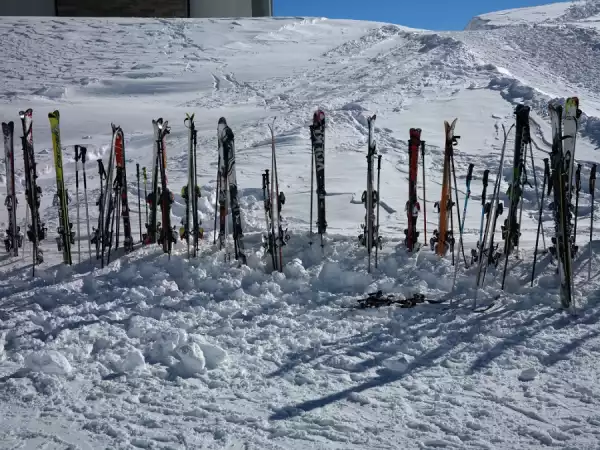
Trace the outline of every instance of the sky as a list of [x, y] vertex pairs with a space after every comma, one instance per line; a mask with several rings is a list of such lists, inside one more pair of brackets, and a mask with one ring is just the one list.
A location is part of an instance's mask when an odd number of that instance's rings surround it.
[[368, 20], [386, 22], [417, 28], [422, 28], [432, 30], [462, 30], [473, 16], [483, 13], [515, 8], [541, 5], [554, 2], [550, 0], [369, 0], [273, 0], [274, 16], [304, 16]]

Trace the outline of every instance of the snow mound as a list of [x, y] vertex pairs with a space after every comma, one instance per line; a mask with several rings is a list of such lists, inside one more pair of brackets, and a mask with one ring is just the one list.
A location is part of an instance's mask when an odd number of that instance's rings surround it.
[[62, 375], [69, 375], [73, 370], [71, 365], [65, 356], [60, 352], [52, 350], [45, 350], [43, 351], [33, 352], [26, 356], [24, 363], [25, 367], [33, 372], [39, 372], [47, 374]]

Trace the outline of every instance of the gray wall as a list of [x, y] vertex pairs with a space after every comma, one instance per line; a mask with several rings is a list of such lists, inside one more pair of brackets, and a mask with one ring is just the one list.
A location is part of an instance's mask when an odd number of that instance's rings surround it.
[[55, 0], [0, 0], [0, 16], [55, 16]]
[[[253, 17], [253, 5], [257, 0], [190, 0], [190, 17], [203, 18], [211, 17], [215, 18], [222, 17]], [[258, 0], [258, 1], [263, 3], [271, 1], [269, 0]]]

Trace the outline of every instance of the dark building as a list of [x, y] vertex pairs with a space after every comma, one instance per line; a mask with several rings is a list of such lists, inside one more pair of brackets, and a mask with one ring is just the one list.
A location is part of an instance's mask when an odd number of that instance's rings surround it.
[[227, 17], [255, 17], [272, 16], [272, 0], [0, 0], [0, 16], [53, 16], [76, 17]]

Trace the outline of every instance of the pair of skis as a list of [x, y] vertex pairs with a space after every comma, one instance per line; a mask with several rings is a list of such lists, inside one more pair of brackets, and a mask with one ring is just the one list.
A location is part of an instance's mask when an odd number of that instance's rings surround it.
[[[186, 212], [181, 224], [180, 235], [181, 239], [185, 239], [187, 243], [187, 252], [188, 258], [197, 256], [199, 242], [203, 237], [203, 229], [198, 218], [198, 199], [201, 195], [200, 189], [197, 185], [197, 169], [196, 160], [197, 132], [194, 121], [194, 114], [191, 115], [187, 114], [183, 124], [189, 129], [188, 142], [188, 182], [182, 189], [182, 198], [184, 199], [186, 207]], [[193, 245], [191, 254], [190, 251], [190, 241]], [[190, 224], [190, 215], [192, 220]], [[190, 233], [190, 225], [192, 228]]]
[[[146, 225], [147, 233], [143, 236], [144, 244], [158, 243], [162, 245], [163, 251], [170, 256], [172, 251], [172, 246], [177, 240], [178, 235], [176, 230], [171, 224], [171, 207], [174, 200], [174, 196], [167, 186], [167, 178], [166, 174], [167, 162], [165, 139], [170, 132], [170, 128], [167, 121], [161, 118], [152, 121], [154, 132], [153, 168], [152, 177], [151, 192], [146, 195], [146, 201], [149, 206], [149, 219]], [[158, 222], [158, 207], [159, 203], [161, 207], [161, 214], [162, 222]], [[146, 173], [144, 169], [144, 178], [146, 181]]]
[[31, 222], [28, 226], [27, 233], [28, 240], [33, 243], [33, 256], [32, 275], [35, 276], [35, 267], [44, 261], [43, 251], [40, 247], [41, 241], [45, 239], [47, 229], [41, 219], [39, 210], [42, 192], [41, 188], [37, 184], [37, 169], [34, 152], [32, 126], [33, 124], [33, 109], [19, 112], [23, 131], [22, 144], [24, 160], [25, 182], [25, 191], [27, 203], [30, 212]]
[[234, 256], [242, 265], [247, 263], [241, 219], [241, 212], [239, 203], [235, 156], [235, 137], [225, 118], [221, 117], [218, 122], [217, 133], [219, 155], [218, 159], [217, 188], [217, 198], [215, 204], [215, 228], [214, 243], [216, 244], [217, 237], [216, 228], [217, 216], [219, 220], [219, 229], [218, 233], [219, 249], [225, 251], [225, 260], [230, 260], [231, 254], [228, 243], [228, 210], [231, 209], [233, 233]]
[[98, 226], [94, 231], [94, 237], [92, 241], [96, 247], [96, 255], [101, 261], [101, 267], [105, 266], [105, 253], [107, 265], [110, 261], [114, 238], [115, 248], [119, 247], [120, 228], [121, 218], [123, 222], [124, 246], [126, 252], [131, 252], [133, 248], [133, 239], [131, 231], [130, 212], [129, 208], [125, 161], [125, 141], [122, 127], [111, 124], [112, 130], [111, 147], [107, 163], [109, 168], [106, 169], [101, 158], [97, 160], [100, 180], [100, 197], [96, 204], [99, 208]]
[[[372, 251], [375, 247], [374, 261], [376, 269], [378, 265], [378, 252], [382, 247], [382, 239], [379, 233], [380, 204], [379, 199], [380, 185], [381, 155], [377, 153], [377, 148], [375, 136], [375, 125], [376, 115], [367, 118], [368, 126], [367, 174], [367, 189], [363, 192], [361, 200], [365, 207], [366, 211], [364, 224], [362, 226], [363, 232], [359, 237], [359, 243], [367, 248], [368, 262], [367, 270], [371, 273], [371, 267]], [[377, 189], [374, 188], [375, 176], [374, 177], [375, 161], [377, 157]]]
[[554, 189], [553, 206], [555, 229], [555, 235], [551, 242], [555, 245], [550, 251], [557, 257], [560, 282], [560, 299], [563, 307], [570, 308], [573, 304], [573, 276], [572, 261], [573, 255], [576, 250], [573, 228], [571, 223], [572, 215], [572, 198], [573, 188], [572, 183], [574, 171], [574, 162], [576, 138], [581, 111], [579, 107], [579, 101], [577, 97], [571, 97], [566, 100], [564, 107], [564, 119], [562, 105], [551, 103], [549, 105], [553, 137], [550, 159], [550, 172], [548, 194]]
[[263, 238], [263, 246], [266, 252], [271, 255], [272, 264], [273, 270], [283, 271], [283, 248], [290, 239], [287, 230], [283, 230], [281, 212], [282, 207], [285, 203], [285, 194], [279, 190], [279, 182], [277, 166], [274, 127], [274, 122], [268, 125], [271, 135], [272, 158], [270, 171], [267, 169], [262, 175], [263, 198], [267, 228], [267, 233]]
[[[418, 200], [417, 191], [417, 185], [419, 157], [419, 151], [421, 152], [423, 163], [423, 198], [425, 203], [425, 169], [424, 165], [425, 145], [425, 141], [421, 141], [421, 134], [422, 130], [419, 128], [411, 128], [409, 131], [409, 141], [408, 145], [409, 161], [409, 198], [405, 206], [405, 210], [407, 214], [408, 226], [404, 231], [406, 237], [404, 242], [409, 252], [419, 250], [421, 246], [418, 240], [420, 233], [417, 229], [417, 222], [418, 216], [421, 210], [421, 206]], [[424, 211], [424, 231], [426, 240], [426, 211]]]
[[14, 122], [2, 123], [5, 154], [6, 182], [7, 190], [7, 195], [4, 203], [7, 208], [9, 216], [8, 228], [6, 231], [6, 235], [4, 242], [7, 253], [12, 256], [18, 256], [18, 249], [22, 247], [23, 235], [17, 223], [17, 198], [15, 190], [14, 155]]

